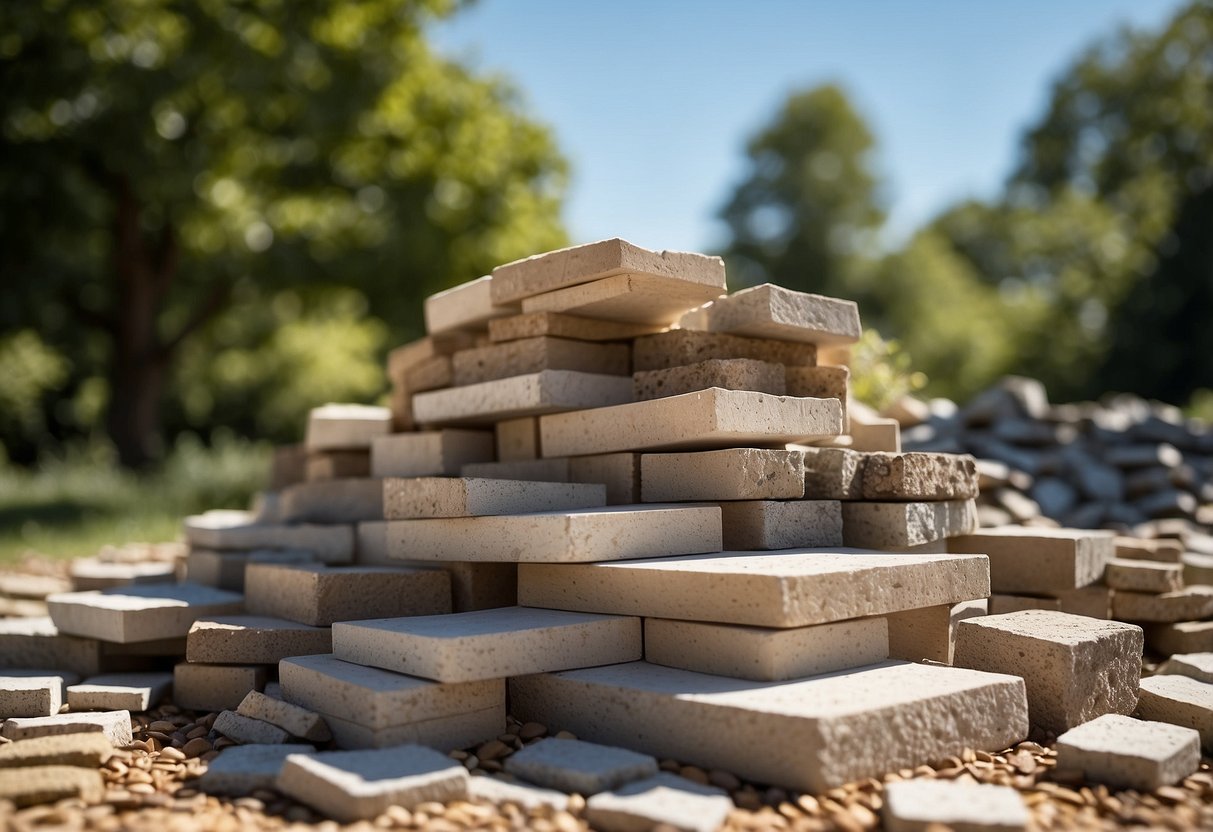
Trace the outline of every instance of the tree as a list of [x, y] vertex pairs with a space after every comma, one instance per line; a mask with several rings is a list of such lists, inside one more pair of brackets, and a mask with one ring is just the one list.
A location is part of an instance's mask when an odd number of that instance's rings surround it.
[[0, 331], [32, 327], [73, 366], [63, 395], [101, 376], [106, 428], [124, 464], [141, 466], [155, 457], [176, 356], [231, 309], [271, 303], [277, 291], [290, 287], [309, 308], [326, 307], [326, 287], [355, 287], [397, 339], [418, 332], [420, 298], [438, 288], [480, 275], [496, 263], [565, 242], [558, 215], [566, 168], [547, 130], [524, 116], [514, 93], [499, 80], [479, 78], [433, 53], [425, 42], [425, 26], [457, 8], [454, 0], [352, 0], [348, 2], [257, 0], [47, 0], [0, 5], [0, 229], [0, 270], [6, 281]]

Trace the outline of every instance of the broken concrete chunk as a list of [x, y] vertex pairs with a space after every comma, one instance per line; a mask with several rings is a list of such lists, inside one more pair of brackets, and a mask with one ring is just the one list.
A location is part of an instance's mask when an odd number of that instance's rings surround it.
[[1116, 714], [1106, 714], [1062, 734], [1056, 741], [1058, 770], [1080, 771], [1086, 779], [1120, 789], [1133, 789], [1146, 792], [1177, 783], [1196, 771], [1200, 764], [1200, 734], [1192, 729], [1160, 722], [1143, 721]]
[[866, 454], [863, 461], [862, 499], [876, 501], [929, 501], [974, 499], [979, 495], [975, 459], [967, 455], [959, 455], [911, 452], [901, 454], [879, 453]]
[[506, 759], [505, 766], [507, 772], [541, 786], [588, 796], [612, 789], [633, 781], [656, 775], [658, 771], [657, 759], [622, 748], [569, 739], [545, 738], [522, 749]]
[[1137, 713], [1142, 719], [1158, 721], [1193, 729], [1199, 732], [1203, 749], [1207, 752], [1213, 752], [1213, 686], [1180, 675], [1161, 675], [1141, 679]]
[[73, 711], [102, 710], [124, 710], [132, 712], [144, 712], [157, 705], [168, 693], [172, 686], [173, 675], [166, 672], [134, 672], [101, 675], [88, 678], [83, 683], [71, 685], [67, 688], [67, 702]]
[[885, 828], [891, 832], [924, 832], [936, 828], [946, 828], [955, 832], [1021, 832], [1029, 827], [1030, 819], [1028, 809], [1018, 791], [1008, 786], [956, 781], [924, 780], [910, 780], [890, 784], [886, 787], [882, 818]]

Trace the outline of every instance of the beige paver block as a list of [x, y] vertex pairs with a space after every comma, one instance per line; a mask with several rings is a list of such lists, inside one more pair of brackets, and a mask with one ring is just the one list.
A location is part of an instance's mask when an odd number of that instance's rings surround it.
[[216, 732], [240, 744], [262, 744], [271, 745], [288, 743], [291, 738], [289, 733], [275, 725], [261, 720], [244, 716], [232, 710], [224, 710], [219, 714], [214, 723], [213, 728]]
[[1159, 623], [1173, 623], [1213, 618], [1213, 587], [1196, 585], [1170, 592], [1155, 594], [1139, 592], [1115, 591], [1112, 598], [1112, 613], [1115, 618], [1128, 621]]
[[18, 808], [53, 802], [68, 798], [79, 798], [90, 803], [99, 801], [104, 793], [104, 786], [99, 771], [72, 766], [52, 766], [0, 769], [0, 800], [8, 801]]
[[633, 346], [633, 368], [636, 372], [659, 370], [692, 365], [711, 360], [750, 359], [791, 367], [815, 366], [817, 353], [815, 345], [688, 330], [672, 330], [668, 332], [637, 338]]
[[544, 459], [478, 463], [465, 465], [461, 468], [460, 475], [465, 477], [518, 480], [541, 482], [571, 482], [571, 460], [567, 458], [548, 458]]
[[511, 607], [446, 615], [388, 619], [334, 624], [333, 633], [333, 655], [344, 661], [391, 670], [441, 682], [463, 682], [639, 660], [643, 655], [641, 625], [639, 618], [517, 607]]
[[747, 391], [713, 389], [643, 402], [545, 416], [540, 419], [541, 441], [544, 456], [572, 456], [642, 450], [712, 449], [745, 446], [767, 446], [837, 435], [841, 429], [841, 410], [838, 400], [781, 397]]
[[848, 431], [851, 449], [861, 452], [877, 452], [897, 454], [902, 452], [899, 423], [893, 419], [880, 418], [865, 422], [848, 418]]
[[1196, 621], [1194, 622], [1179, 622], [1171, 624], [1154, 624], [1147, 627], [1147, 641], [1152, 651], [1165, 655], [1207, 652], [1213, 651], [1213, 621]]
[[712, 451], [657, 454], [644, 454], [641, 458], [641, 493], [644, 502], [661, 503], [667, 502], [784, 499], [801, 499], [804, 495], [804, 480], [803, 453], [796, 451], [743, 448], [729, 448]]
[[606, 505], [633, 505], [641, 502], [641, 454], [623, 452], [569, 458], [568, 463], [568, 478], [569, 482], [588, 483], [603, 483], [606, 488]]
[[39, 670], [14, 670], [0, 671], [0, 718], [49, 716], [58, 713], [65, 701], [65, 687], [77, 681], [78, 677], [69, 671]]
[[800, 447], [804, 461], [806, 475], [805, 498], [823, 500], [857, 500], [863, 498], [863, 470], [866, 456], [858, 452], [842, 448], [820, 448]]
[[249, 691], [264, 689], [268, 673], [263, 665], [251, 665], [239, 666], [182, 662], [174, 666], [173, 701], [178, 707], [207, 712], [236, 708]]
[[596, 343], [564, 338], [542, 336], [472, 348], [452, 355], [453, 383], [458, 386], [470, 385], [514, 376], [537, 373], [546, 370], [565, 370], [604, 375], [621, 376], [630, 375], [631, 359], [630, 345], [623, 343]]
[[451, 611], [450, 579], [445, 572], [438, 570], [362, 566], [340, 567], [306, 564], [289, 565], [257, 564], [247, 568], [245, 601], [248, 612], [255, 615], [277, 617], [315, 626], [328, 626], [334, 622], [377, 617], [439, 614]]
[[636, 372], [633, 376], [633, 396], [636, 401], [643, 401], [707, 389], [712, 387], [735, 390], [748, 390], [783, 396], [786, 391], [783, 366], [753, 359], [713, 359], [689, 365]]
[[1086, 780], [1105, 784], [1118, 789], [1134, 789], [1146, 792], [1177, 783], [1196, 771], [1200, 765], [1200, 734], [1192, 729], [1160, 722], [1143, 721], [1116, 714], [1106, 714], [1066, 732], [1057, 738], [1057, 768], [1064, 771], [1080, 771]]
[[1025, 610], [1035, 609], [1060, 611], [1060, 602], [1057, 598], [1021, 595], [1000, 594], [996, 593], [991, 595], [989, 599], [989, 615], [998, 615]]
[[58, 735], [88, 733], [96, 733], [105, 737], [113, 746], [124, 747], [132, 743], [132, 731], [129, 711], [118, 710], [105, 712], [67, 713], [41, 717], [6, 719], [0, 727], [0, 737], [15, 741]]
[[493, 319], [488, 324], [488, 339], [495, 344], [545, 336], [595, 342], [610, 341], [625, 341], [644, 335], [662, 331], [665, 326], [602, 320], [550, 312], [537, 312]]
[[428, 297], [424, 303], [424, 315], [427, 333], [432, 336], [458, 330], [475, 332], [485, 329], [490, 319], [517, 314], [520, 310], [516, 304], [498, 300], [493, 297], [491, 276], [487, 275]]
[[472, 776], [469, 781], [469, 798], [475, 801], [486, 801], [497, 805], [512, 804], [526, 810], [539, 809], [545, 807], [558, 811], [562, 811], [568, 808], [570, 795], [550, 789], [543, 789], [522, 783], [513, 782], [490, 776]]
[[647, 250], [617, 237], [604, 240], [539, 254], [499, 266], [493, 270], [493, 299], [499, 303], [512, 302], [543, 293], [596, 281], [616, 275], [644, 275], [676, 279], [714, 288], [719, 295], [725, 291], [724, 261], [718, 257], [686, 252]]
[[307, 524], [289, 525], [260, 523], [249, 511], [215, 510], [188, 517], [183, 522], [183, 530], [189, 546], [217, 550], [239, 550], [282, 549], [311, 551], [317, 560], [333, 563], [351, 561], [354, 551], [354, 531], [351, 525], [327, 525]]
[[277, 781], [278, 790], [340, 822], [373, 819], [393, 805], [410, 809], [424, 802], [446, 802], [466, 798], [469, 774], [461, 764], [431, 749], [414, 745], [404, 745], [392, 749], [323, 752], [312, 755], [291, 755], [287, 757]]
[[541, 455], [539, 436], [538, 421], [537, 417], [524, 417], [519, 419], [515, 419], [498, 422], [495, 427], [495, 435], [498, 460], [505, 462], [532, 460], [539, 459]]
[[721, 288], [675, 278], [636, 274], [622, 274], [526, 298], [522, 302], [523, 313], [559, 312], [600, 319], [663, 326], [673, 325], [688, 311], [721, 294]]
[[898, 555], [842, 549], [826, 549], [708, 555], [595, 564], [524, 564], [519, 567], [519, 603], [525, 606], [781, 628], [805, 626], [985, 597], [988, 593], [988, 571], [983, 556], [923, 555]]
[[176, 579], [176, 564], [170, 561], [137, 562], [133, 563], [102, 561], [98, 558], [80, 558], [72, 561], [70, 568], [72, 589], [76, 591], [96, 590], [140, 584], [173, 583]]
[[517, 565], [510, 563], [442, 561], [397, 561], [393, 564], [417, 568], [442, 569], [450, 576], [452, 596], [452, 611], [457, 613], [516, 605]]
[[404, 374], [402, 380], [402, 386], [414, 394], [451, 386], [454, 382], [454, 373], [453, 356], [437, 356], [421, 362], [410, 368]]
[[1137, 702], [1137, 689], [1144, 635], [1137, 626], [1044, 610], [1028, 610], [1004, 615], [978, 617], [960, 622], [957, 632], [954, 661], [957, 666], [1022, 675], [1026, 682], [1032, 724], [1044, 730], [1059, 733], [1107, 713], [1131, 714]]
[[275, 664], [281, 659], [290, 656], [331, 653], [331, 633], [329, 629], [305, 624], [283, 618], [253, 615], [242, 615], [199, 619], [192, 626], [187, 637], [186, 657], [189, 662], [208, 664]]
[[936, 453], [911, 452], [902, 454], [874, 453], [864, 455], [862, 469], [862, 496], [863, 500], [904, 501], [924, 501], [974, 499], [978, 496], [978, 481], [975, 460], [972, 456]]
[[419, 394], [414, 397], [413, 412], [418, 423], [430, 425], [488, 425], [503, 420], [589, 408], [600, 408], [632, 401], [631, 380], [624, 376], [613, 376], [565, 370], [545, 370], [540, 372]]
[[321, 451], [308, 454], [306, 462], [306, 481], [314, 481], [353, 478], [364, 478], [370, 476], [370, 453], [368, 449]]
[[925, 832], [929, 830], [946, 828], [955, 832], [1022, 832], [1030, 827], [1030, 814], [1021, 794], [1013, 787], [972, 782], [919, 779], [892, 783], [886, 786], [882, 817], [884, 828], [892, 832]]
[[1184, 551], [1183, 546], [1179, 541], [1165, 539], [1149, 540], [1127, 537], [1116, 537], [1116, 558], [1121, 559], [1141, 561], [1151, 561], [1163, 563], [1180, 563]]
[[457, 351], [474, 347], [477, 342], [477, 336], [472, 333], [453, 331], [435, 335], [431, 335], [409, 342], [390, 351], [388, 355], [387, 368], [389, 379], [397, 381], [403, 378], [409, 370], [433, 358], [451, 355]]
[[850, 372], [847, 367], [825, 366], [790, 366], [785, 368], [784, 382], [787, 395], [800, 397], [823, 398], [838, 398], [842, 404], [844, 417], [844, 428], [849, 428], [849, 419], [847, 415], [847, 404], [850, 380]]
[[368, 749], [387, 748], [409, 743], [423, 745], [446, 753], [450, 749], [476, 746], [499, 736], [507, 730], [504, 696], [499, 705], [486, 709], [384, 728], [374, 729], [356, 722], [325, 714], [324, 717], [333, 734], [336, 747], [343, 749]]
[[518, 719], [562, 726], [582, 739], [615, 745], [708, 768], [720, 768], [744, 778], [817, 793], [848, 782], [960, 753], [964, 748], [1004, 748], [1024, 738], [1029, 730], [1022, 678], [952, 668], [892, 662], [792, 681], [760, 683], [638, 663], [515, 678], [510, 683], [512, 710]]
[[715, 506], [684, 506], [655, 504], [641, 508], [623, 507], [516, 515], [389, 521], [388, 528], [390, 556], [411, 560], [531, 563], [539, 562], [570, 563], [629, 559], [721, 551], [720, 509]]
[[186, 560], [186, 577], [189, 582], [241, 593], [243, 592], [245, 570], [249, 562], [266, 563], [302, 563], [313, 562], [317, 560], [309, 550], [263, 549], [247, 551], [231, 551], [191, 548]]
[[804, 627], [778, 629], [653, 618], [645, 618], [645, 660], [655, 664], [722, 676], [759, 681], [773, 681], [793, 679], [873, 664], [889, 658], [889, 630], [885, 617], [878, 616]]
[[610, 832], [637, 832], [657, 828], [687, 832], [713, 832], [722, 826], [733, 807], [733, 802], [723, 790], [701, 784], [667, 772], [661, 773], [591, 797], [586, 806], [586, 819], [594, 828]]
[[150, 671], [98, 675], [67, 687], [67, 702], [73, 711], [102, 710], [124, 710], [132, 712], [144, 712], [159, 704], [172, 688], [173, 676], [170, 672]]
[[633, 781], [653, 776], [658, 773], [658, 763], [654, 757], [617, 747], [571, 739], [548, 737], [521, 749], [506, 759], [505, 768], [508, 773], [540, 786], [588, 796], [612, 789]]
[[1183, 585], [1183, 569], [1182, 564], [1115, 558], [1106, 567], [1104, 580], [1108, 587], [1114, 590], [1148, 593], [1162, 593], [1171, 592], [1181, 589]]
[[753, 337], [806, 342], [821, 346], [857, 343], [861, 333], [858, 306], [855, 302], [795, 291], [769, 283], [734, 292], [684, 316], [680, 325], [685, 329], [719, 332]]
[[976, 505], [973, 500], [950, 500], [935, 502], [846, 502], [842, 504], [843, 538], [846, 545], [877, 549], [898, 549], [903, 547], [920, 545], [973, 532], [978, 528]]
[[842, 510], [839, 501], [813, 500], [778, 501], [774, 500], [721, 502], [724, 550], [729, 551], [752, 551], [812, 547], [842, 546]]
[[108, 738], [101, 733], [92, 732], [37, 737], [0, 745], [0, 769], [19, 768], [48, 765], [71, 766], [86, 768], [96, 768], [113, 756], [114, 747]]
[[80, 676], [97, 674], [105, 662], [100, 642], [93, 638], [78, 637], [60, 633], [48, 615], [36, 617], [0, 619], [0, 667], [11, 669], [40, 668], [70, 670]]
[[986, 554], [990, 559], [992, 590], [998, 593], [1052, 595], [1059, 591], [1074, 589], [1096, 583], [1102, 578], [1107, 562], [1114, 558], [1114, 536], [1109, 532], [1082, 530], [1008, 526], [981, 530], [973, 534], [949, 539], [949, 552], [978, 552]]
[[890, 613], [887, 617], [889, 636], [889, 657], [913, 661], [929, 660], [943, 664], [952, 664], [955, 644], [957, 626], [961, 620], [988, 614], [986, 599], [978, 599], [951, 605], [942, 605], [901, 612]]
[[56, 594], [47, 598], [51, 618], [60, 631], [121, 643], [148, 641], [184, 636], [196, 619], [206, 616], [239, 613], [243, 607], [241, 595], [210, 587], [191, 584], [156, 584], [152, 585], [135, 585], [105, 590]]
[[331, 732], [320, 715], [302, 707], [268, 696], [261, 692], [255, 690], [249, 692], [241, 702], [236, 711], [238, 715], [268, 723], [279, 728], [292, 737], [315, 742], [325, 742], [331, 738]]
[[402, 520], [422, 518], [454, 518], [573, 510], [604, 507], [606, 503], [605, 484], [554, 483], [482, 478], [388, 478], [383, 483], [384, 505], [383, 516], [388, 520]]
[[308, 418], [305, 445], [308, 452], [331, 450], [368, 449], [373, 438], [389, 433], [391, 429], [391, 414], [389, 408], [352, 404], [327, 404], [310, 410]]
[[1184, 676], [1174, 675], [1163, 675], [1143, 678], [1140, 683], [1140, 696], [1136, 714], [1143, 719], [1162, 722], [1193, 729], [1199, 732], [1203, 749], [1207, 752], [1213, 752], [1213, 686]]
[[311, 746], [299, 743], [278, 745], [242, 745], [228, 747], [208, 764], [206, 770], [196, 782], [199, 790], [211, 794], [234, 796], [246, 795], [260, 789], [273, 789], [287, 756], [295, 754], [310, 754], [315, 752]]
[[335, 735], [339, 730], [328, 717], [335, 717], [375, 730], [428, 722], [441, 718], [457, 718], [463, 715], [496, 710], [502, 727], [505, 719], [505, 683], [501, 679], [447, 684], [341, 661], [331, 655], [291, 657], [279, 663], [279, 674], [284, 700], [324, 715]]
[[494, 437], [491, 431], [456, 429], [394, 434], [374, 439], [371, 450], [371, 476], [379, 477], [458, 476], [463, 465], [480, 462], [491, 462], [494, 458]]
[[1158, 668], [1157, 673], [1164, 675], [1182, 675], [1207, 684], [1213, 684], [1213, 653], [1209, 652], [1194, 653], [1173, 655]]
[[383, 519], [383, 480], [376, 478], [357, 478], [353, 479], [334, 479], [301, 483], [289, 487], [281, 493], [280, 502], [283, 520], [288, 523], [318, 523], [322, 524], [351, 523]]

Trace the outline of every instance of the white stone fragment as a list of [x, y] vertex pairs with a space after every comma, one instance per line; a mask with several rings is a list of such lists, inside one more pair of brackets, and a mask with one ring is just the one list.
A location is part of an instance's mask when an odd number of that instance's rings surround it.
[[962, 782], [918, 779], [888, 784], [886, 788], [882, 819], [888, 832], [924, 832], [936, 825], [957, 832], [1017, 832], [1028, 828], [1029, 812], [1018, 791], [1007, 786]]
[[1159, 722], [1145, 721], [1117, 714], [1106, 714], [1066, 732], [1057, 738], [1058, 770], [1079, 770], [1087, 780], [1103, 783], [1114, 788], [1150, 792], [1162, 786], [1175, 784], [1196, 771], [1200, 764], [1200, 734], [1194, 729]]

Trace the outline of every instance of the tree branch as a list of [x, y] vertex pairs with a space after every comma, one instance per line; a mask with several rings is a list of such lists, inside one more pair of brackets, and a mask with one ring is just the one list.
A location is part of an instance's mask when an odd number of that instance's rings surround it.
[[229, 283], [225, 282], [214, 287], [206, 299], [200, 305], [196, 306], [193, 313], [174, 336], [161, 343], [157, 348], [157, 357], [163, 359], [169, 357], [180, 345], [187, 338], [199, 328], [210, 320], [225, 307], [229, 299], [231, 288]]

